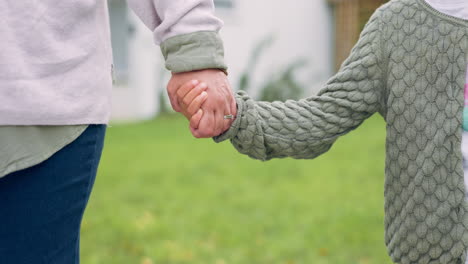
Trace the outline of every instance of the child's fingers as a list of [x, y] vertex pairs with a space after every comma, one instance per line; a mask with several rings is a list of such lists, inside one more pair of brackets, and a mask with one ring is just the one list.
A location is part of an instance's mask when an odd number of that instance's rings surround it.
[[193, 100], [204, 91], [207, 89], [207, 85], [205, 83], [201, 83], [188, 92], [182, 100], [183, 102], [186, 106], [190, 105]]
[[190, 128], [194, 129], [198, 129], [199, 125], [200, 122], [203, 116], [203, 110], [201, 109], [199, 109], [196, 114], [191, 117], [190, 122]]
[[192, 116], [193, 115], [200, 109], [202, 105], [206, 100], [208, 96], [208, 95], [204, 90], [203, 92], [192, 101], [191, 101], [189, 106], [187, 108], [187, 113]]
[[179, 99], [179, 100], [185, 97], [185, 95], [195, 87], [200, 82], [197, 80], [193, 80], [188, 82], [187, 82], [180, 87], [176, 92]]

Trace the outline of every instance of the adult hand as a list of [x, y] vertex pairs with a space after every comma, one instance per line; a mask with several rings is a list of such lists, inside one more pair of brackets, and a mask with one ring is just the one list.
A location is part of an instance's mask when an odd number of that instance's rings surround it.
[[204, 70], [180, 73], [174, 73], [168, 84], [167, 88], [172, 107], [175, 111], [183, 113], [186, 117], [191, 116], [188, 109], [189, 102], [183, 102], [184, 96], [188, 93], [187, 89], [178, 89], [184, 84], [192, 80], [198, 80], [206, 85], [206, 92], [208, 96], [202, 106], [203, 116], [199, 124], [198, 128], [190, 127], [192, 134], [198, 138], [207, 138], [219, 135], [228, 129], [232, 123], [232, 119], [224, 119], [224, 115], [237, 115], [237, 110], [236, 103], [226, 75], [222, 71], [213, 69]]

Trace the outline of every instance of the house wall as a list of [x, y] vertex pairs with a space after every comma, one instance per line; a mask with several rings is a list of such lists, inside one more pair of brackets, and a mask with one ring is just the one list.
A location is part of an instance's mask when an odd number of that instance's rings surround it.
[[163, 59], [159, 49], [153, 42], [153, 37], [150, 31], [128, 8], [124, 0], [113, 0], [109, 2], [114, 63], [114, 85], [112, 103], [112, 113], [111, 120], [114, 122], [129, 122], [149, 119], [153, 118], [158, 111], [159, 107], [159, 98], [160, 90], [164, 88], [162, 84], [169, 74], [167, 71], [163, 71]]
[[260, 57], [258, 66], [253, 69], [253, 83], [251, 93], [255, 94], [266, 80], [273, 77], [291, 63], [300, 60], [307, 60], [307, 65], [297, 73], [299, 81], [304, 84], [308, 94], [317, 92], [333, 72], [333, 23], [332, 11], [326, 1], [316, 0], [292, 0], [288, 1], [274, 0], [258, 0], [252, 1], [236, 0], [232, 10], [222, 9], [217, 9], [219, 16], [225, 21], [225, 25], [221, 32], [225, 45], [225, 57], [229, 66], [230, 78], [234, 86], [238, 87], [240, 74], [248, 68], [247, 64], [254, 48], [259, 42], [271, 36], [274, 40]]

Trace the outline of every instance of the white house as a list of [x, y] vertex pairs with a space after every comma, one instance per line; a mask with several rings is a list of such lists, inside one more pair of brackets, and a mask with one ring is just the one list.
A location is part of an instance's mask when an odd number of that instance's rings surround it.
[[[287, 66], [299, 60], [304, 60], [308, 63], [297, 72], [297, 80], [308, 89], [307, 93], [311, 94], [317, 91], [333, 73], [333, 20], [331, 6], [324, 0], [215, 0], [218, 15], [226, 23], [221, 33], [225, 46], [225, 56], [229, 69], [229, 77], [234, 90], [239, 84], [240, 75], [247, 70], [252, 70], [251, 93], [256, 93], [259, 87]], [[153, 44], [151, 33], [126, 6], [125, 0], [110, 0], [110, 13], [114, 54], [114, 63], [115, 83], [113, 101], [114, 106], [112, 120], [117, 121], [132, 121], [148, 119], [155, 116], [159, 108], [159, 96], [165, 93], [165, 85], [170, 75], [164, 68], [164, 63], [158, 47]], [[253, 50], [258, 44], [267, 39], [271, 40], [268, 46], [264, 48], [255, 67], [248, 69]]]

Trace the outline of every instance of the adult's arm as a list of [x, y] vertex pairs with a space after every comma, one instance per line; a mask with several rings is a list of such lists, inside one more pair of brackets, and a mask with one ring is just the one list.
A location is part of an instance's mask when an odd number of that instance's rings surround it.
[[179, 87], [191, 79], [197, 79], [208, 84], [208, 98], [203, 107], [206, 117], [202, 121], [200, 128], [191, 132], [198, 137], [210, 137], [218, 135], [229, 127], [230, 122], [221, 121], [224, 114], [235, 114], [235, 101], [227, 77], [223, 74], [227, 69], [224, 59], [224, 47], [218, 33], [223, 24], [214, 14], [214, 5], [213, 0], [127, 0], [129, 5], [153, 33], [156, 44], [160, 44], [162, 52], [166, 61], [166, 66], [173, 74], [168, 86], [168, 92], [174, 111], [185, 112], [184, 105], [179, 103], [179, 99], [176, 92]]
[[213, 0], [127, 0], [129, 5], [145, 24], [154, 33], [154, 40], [156, 44], [161, 45], [161, 49], [166, 61], [166, 65], [169, 70], [175, 73], [211, 68], [226, 69], [224, 58], [223, 45], [218, 33], [224, 23], [214, 15], [214, 7]]

